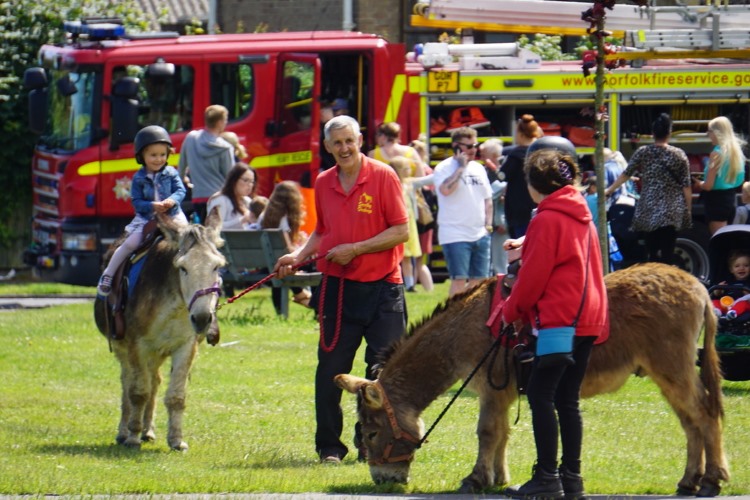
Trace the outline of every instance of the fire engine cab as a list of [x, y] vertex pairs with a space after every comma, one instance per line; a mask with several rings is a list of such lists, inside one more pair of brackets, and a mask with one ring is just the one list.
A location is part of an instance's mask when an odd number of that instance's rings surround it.
[[137, 169], [132, 140], [141, 127], [157, 123], [169, 131], [177, 153], [168, 160], [176, 166], [182, 142], [189, 131], [203, 126], [203, 111], [209, 104], [222, 104], [230, 111], [227, 129], [236, 132], [250, 154], [249, 164], [258, 171], [258, 193], [267, 196], [280, 180], [294, 180], [311, 187], [319, 170], [321, 141], [320, 110], [321, 100], [346, 99], [350, 114], [360, 121], [367, 145], [373, 146], [375, 125], [384, 121], [400, 121], [405, 134], [416, 137], [418, 122], [417, 101], [404, 72], [405, 48], [373, 35], [349, 32], [324, 32], [183, 36], [162, 32], [129, 36], [118, 21], [100, 19], [66, 23], [67, 39], [65, 44], [43, 46], [39, 53], [39, 66], [26, 70], [24, 84], [30, 91], [30, 127], [40, 136], [33, 158], [33, 244], [25, 253], [24, 260], [57, 281], [83, 285], [96, 284], [103, 254], [133, 216], [130, 200], [130, 180]]

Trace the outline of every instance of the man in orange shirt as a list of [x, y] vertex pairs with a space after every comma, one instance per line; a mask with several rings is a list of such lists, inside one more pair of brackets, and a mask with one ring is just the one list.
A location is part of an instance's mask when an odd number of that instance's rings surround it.
[[[402, 243], [408, 239], [408, 219], [400, 182], [394, 170], [385, 164], [367, 157], [360, 151], [363, 139], [357, 121], [343, 114], [332, 119], [325, 125], [325, 147], [336, 158], [337, 166], [321, 173], [315, 183], [316, 227], [304, 247], [280, 258], [274, 268], [281, 278], [294, 273], [293, 266], [317, 255], [317, 265], [324, 277], [310, 304], [317, 307], [321, 330], [315, 385], [316, 389], [316, 451], [323, 463], [340, 463], [349, 450], [341, 440], [343, 420], [340, 404], [342, 392], [333, 382], [334, 375], [350, 372], [358, 349], [364, 337], [367, 344], [365, 356], [367, 378], [374, 379], [373, 367], [377, 361], [377, 354], [403, 335], [407, 326], [403, 284], [399, 263], [403, 255]], [[358, 426], [355, 433], [355, 444], [362, 450]]]

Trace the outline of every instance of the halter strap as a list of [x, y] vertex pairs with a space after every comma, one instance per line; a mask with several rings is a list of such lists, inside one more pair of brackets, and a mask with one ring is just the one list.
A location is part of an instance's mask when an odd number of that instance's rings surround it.
[[211, 287], [209, 287], [197, 290], [192, 297], [188, 306], [188, 310], [189, 312], [197, 299], [206, 295], [213, 294], [214, 292], [217, 296], [221, 294], [221, 289], [217, 280]]
[[[396, 416], [384, 389], [379, 380], [375, 380], [372, 386], [377, 390], [381, 397], [383, 406], [393, 433], [393, 438], [385, 447], [382, 458], [375, 460], [368, 460], [369, 465], [381, 465], [385, 463], [392, 463], [412, 460], [414, 456], [414, 450], [421, 445], [421, 441], [406, 431], [402, 430], [398, 423]], [[401, 455], [391, 457], [390, 454], [396, 441], [405, 440], [415, 445], [411, 452]]]

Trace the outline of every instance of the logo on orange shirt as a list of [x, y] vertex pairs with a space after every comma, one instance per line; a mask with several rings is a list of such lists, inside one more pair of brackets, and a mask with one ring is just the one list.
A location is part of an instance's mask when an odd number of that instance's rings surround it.
[[364, 193], [360, 195], [357, 207], [357, 211], [370, 214], [373, 212], [373, 196]]

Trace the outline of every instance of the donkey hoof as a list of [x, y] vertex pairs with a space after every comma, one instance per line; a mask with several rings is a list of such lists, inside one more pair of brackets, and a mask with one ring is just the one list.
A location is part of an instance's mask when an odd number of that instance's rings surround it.
[[127, 436], [125, 435], [117, 435], [116, 438], [116, 443], [119, 445], [124, 445], [127, 439]]
[[156, 438], [155, 433], [150, 431], [151, 432], [143, 433], [141, 436], [141, 441], [144, 442], [154, 442]]
[[457, 493], [462, 494], [476, 494], [482, 491], [478, 488], [477, 488], [473, 481], [469, 479], [463, 479]]
[[710, 483], [704, 482], [699, 489], [696, 494], [697, 497], [714, 497], [720, 495], [721, 488], [719, 485]]
[[695, 496], [697, 491], [697, 486], [689, 487], [679, 486], [678, 484], [678, 487], [676, 491], [676, 495], [679, 496]]
[[170, 444], [170, 448], [175, 451], [178, 451], [183, 452], [188, 450], [189, 448], [187, 443], [183, 441], [181, 441], [174, 445]]
[[126, 439], [123, 443], [124, 446], [128, 448], [136, 450], [140, 450], [141, 448], [141, 444], [139, 440], [134, 440]]

